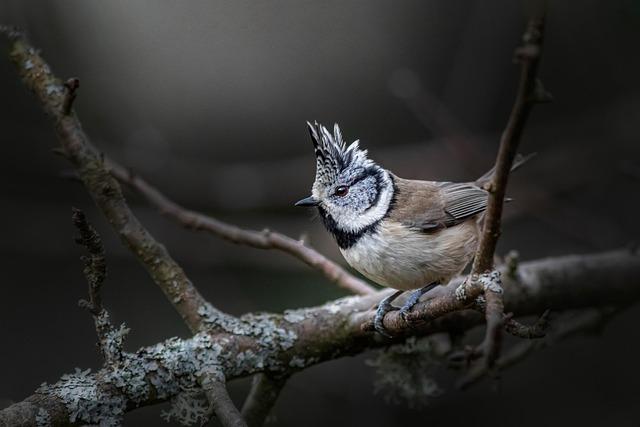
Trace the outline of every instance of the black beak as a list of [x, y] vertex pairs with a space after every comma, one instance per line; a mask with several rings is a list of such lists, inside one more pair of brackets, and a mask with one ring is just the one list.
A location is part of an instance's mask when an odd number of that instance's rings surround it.
[[319, 205], [319, 201], [314, 198], [313, 196], [310, 196], [303, 199], [302, 199], [295, 203], [295, 206], [310, 207]]

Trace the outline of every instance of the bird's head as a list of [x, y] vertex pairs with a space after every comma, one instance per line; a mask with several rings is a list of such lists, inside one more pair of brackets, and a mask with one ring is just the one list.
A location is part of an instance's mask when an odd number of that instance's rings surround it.
[[333, 232], [357, 233], [381, 220], [387, 212], [393, 197], [393, 183], [390, 174], [367, 157], [367, 151], [359, 148], [359, 141], [352, 142], [348, 147], [343, 140], [341, 132], [336, 123], [333, 134], [315, 121], [314, 124], [307, 122], [314, 148], [316, 159], [316, 176], [312, 188], [312, 195], [297, 202], [295, 206], [317, 206], [327, 228]]

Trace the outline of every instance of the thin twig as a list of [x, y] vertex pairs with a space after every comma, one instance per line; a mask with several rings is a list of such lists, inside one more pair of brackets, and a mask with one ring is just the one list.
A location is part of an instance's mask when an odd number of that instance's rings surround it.
[[201, 378], [200, 383], [211, 406], [211, 411], [215, 414], [217, 418], [224, 427], [247, 427], [247, 423], [243, 419], [240, 413], [229, 396], [225, 383], [214, 374], [205, 375]]
[[504, 323], [505, 327], [505, 331], [512, 335], [517, 337], [529, 339], [542, 338], [546, 336], [546, 333], [549, 327], [549, 319], [550, 311], [548, 308], [537, 320], [533, 325], [524, 325], [507, 315]]
[[50, 67], [20, 32], [3, 29], [9, 36], [11, 43], [10, 57], [23, 81], [28, 88], [34, 92], [44, 110], [54, 120], [55, 130], [66, 158], [74, 165], [79, 176], [97, 205], [125, 244], [143, 265], [154, 281], [159, 286], [192, 331], [198, 331], [201, 325], [200, 309], [205, 306], [205, 301], [182, 269], [170, 255], [163, 245], [156, 241], [129, 208], [118, 183], [109, 173], [104, 163], [104, 158], [91, 144], [75, 114], [68, 114], [67, 108], [72, 104], [67, 94], [72, 93], [51, 71]]
[[74, 208], [72, 212], [72, 221], [80, 233], [80, 237], [76, 239], [77, 243], [85, 247], [89, 253], [89, 257], [83, 257], [85, 264], [83, 271], [89, 286], [88, 292], [89, 300], [80, 300], [79, 305], [87, 310], [93, 315], [98, 341], [99, 348], [103, 356], [105, 365], [111, 365], [121, 360], [122, 356], [124, 338], [130, 330], [123, 324], [116, 328], [112, 325], [109, 314], [102, 304], [100, 291], [106, 277], [106, 262], [104, 250], [100, 236], [88, 221], [81, 210]]
[[517, 152], [526, 121], [535, 103], [545, 101], [541, 98], [544, 91], [537, 77], [537, 70], [542, 48], [544, 24], [544, 15], [539, 15], [529, 20], [523, 39], [523, 46], [516, 49], [515, 58], [521, 65], [520, 78], [516, 98], [506, 127], [501, 137], [500, 144], [495, 166], [495, 173], [488, 189], [490, 194], [483, 227], [482, 235], [473, 265], [473, 272], [478, 274], [490, 271], [493, 267], [493, 259], [500, 232], [503, 204], [510, 171]]
[[258, 231], [243, 229], [234, 225], [225, 223], [212, 217], [184, 208], [171, 200], [139, 176], [132, 173], [110, 159], [108, 163], [112, 175], [141, 194], [163, 214], [171, 218], [186, 228], [205, 231], [233, 243], [260, 249], [273, 249], [282, 251], [299, 259], [308, 265], [318, 270], [332, 282], [354, 294], [363, 295], [374, 293], [375, 289], [363, 281], [350, 274], [342, 267], [310, 247], [305, 245], [303, 241], [293, 239], [280, 233], [270, 230]]
[[[580, 333], [588, 332], [601, 327], [615, 315], [620, 312], [620, 308], [604, 308], [602, 309], [587, 309], [570, 318], [555, 321], [557, 328], [550, 333], [543, 339], [522, 341], [509, 348], [500, 358], [496, 360], [495, 368], [501, 371], [522, 361], [536, 351], [549, 347], [559, 341]], [[479, 364], [473, 368], [457, 382], [457, 387], [461, 389], [465, 389], [477, 383], [487, 376], [491, 372], [485, 365]]]
[[263, 425], [269, 414], [286, 382], [287, 377], [275, 377], [264, 373], [254, 375], [251, 388], [242, 408], [242, 415], [249, 427], [259, 427]]
[[83, 212], [79, 209], [73, 207], [72, 212], [72, 220], [81, 235], [76, 240], [77, 243], [85, 247], [89, 253], [89, 257], [83, 257], [85, 264], [83, 272], [87, 280], [89, 287], [89, 301], [84, 301], [82, 305], [88, 309], [92, 314], [96, 315], [103, 309], [100, 294], [101, 287], [106, 277], [107, 272], [105, 254], [101, 239], [98, 233], [88, 222]]
[[63, 105], [63, 113], [68, 116], [71, 112], [73, 103], [76, 97], [76, 92], [79, 87], [79, 78], [71, 78], [66, 81], [64, 85], [66, 90]]
[[[472, 281], [488, 275], [494, 269], [493, 260], [498, 239], [500, 234], [503, 205], [509, 176], [526, 121], [532, 108], [535, 103], [548, 100], [548, 95], [537, 78], [537, 70], [542, 47], [544, 24], [544, 11], [541, 14], [530, 19], [523, 37], [523, 45], [516, 50], [515, 57], [521, 65], [520, 78], [516, 98], [506, 127], [502, 135], [495, 165], [495, 173], [488, 187], [489, 197], [482, 233], [474, 261], [471, 275]], [[487, 367], [491, 367], [499, 356], [501, 347], [504, 311], [499, 277], [492, 280], [489, 286], [484, 286], [486, 329], [485, 338], [481, 347]]]

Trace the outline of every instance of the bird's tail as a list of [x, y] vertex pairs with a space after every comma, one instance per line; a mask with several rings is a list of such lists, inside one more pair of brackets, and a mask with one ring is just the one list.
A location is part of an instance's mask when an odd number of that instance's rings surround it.
[[[511, 172], [513, 172], [519, 168], [527, 162], [538, 153], [531, 153], [527, 155], [517, 154], [514, 160], [513, 164], [511, 168]], [[495, 172], [495, 165], [487, 172], [477, 179], [475, 182], [476, 185], [483, 188], [491, 181]]]

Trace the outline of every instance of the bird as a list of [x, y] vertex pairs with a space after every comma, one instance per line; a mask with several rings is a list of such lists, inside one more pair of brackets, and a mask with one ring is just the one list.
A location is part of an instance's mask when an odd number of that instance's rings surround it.
[[[333, 235], [341, 253], [350, 266], [377, 284], [395, 289], [393, 293], [379, 302], [374, 319], [374, 329], [384, 336], [392, 338], [382, 323], [385, 315], [396, 308], [391, 303], [405, 291], [413, 291], [399, 310], [404, 320], [423, 294], [440, 285], [445, 285], [454, 277], [461, 273], [473, 258], [479, 241], [482, 217], [487, 207], [489, 192], [482, 187], [492, 178], [493, 169], [474, 182], [461, 183], [403, 179], [379, 165], [368, 157], [368, 151], [360, 148], [359, 139], [347, 146], [337, 123], [332, 132], [317, 122], [307, 124], [316, 156], [316, 173], [310, 196], [297, 201], [294, 206], [315, 207], [326, 229]], [[518, 166], [525, 161], [519, 158], [514, 167]]]

